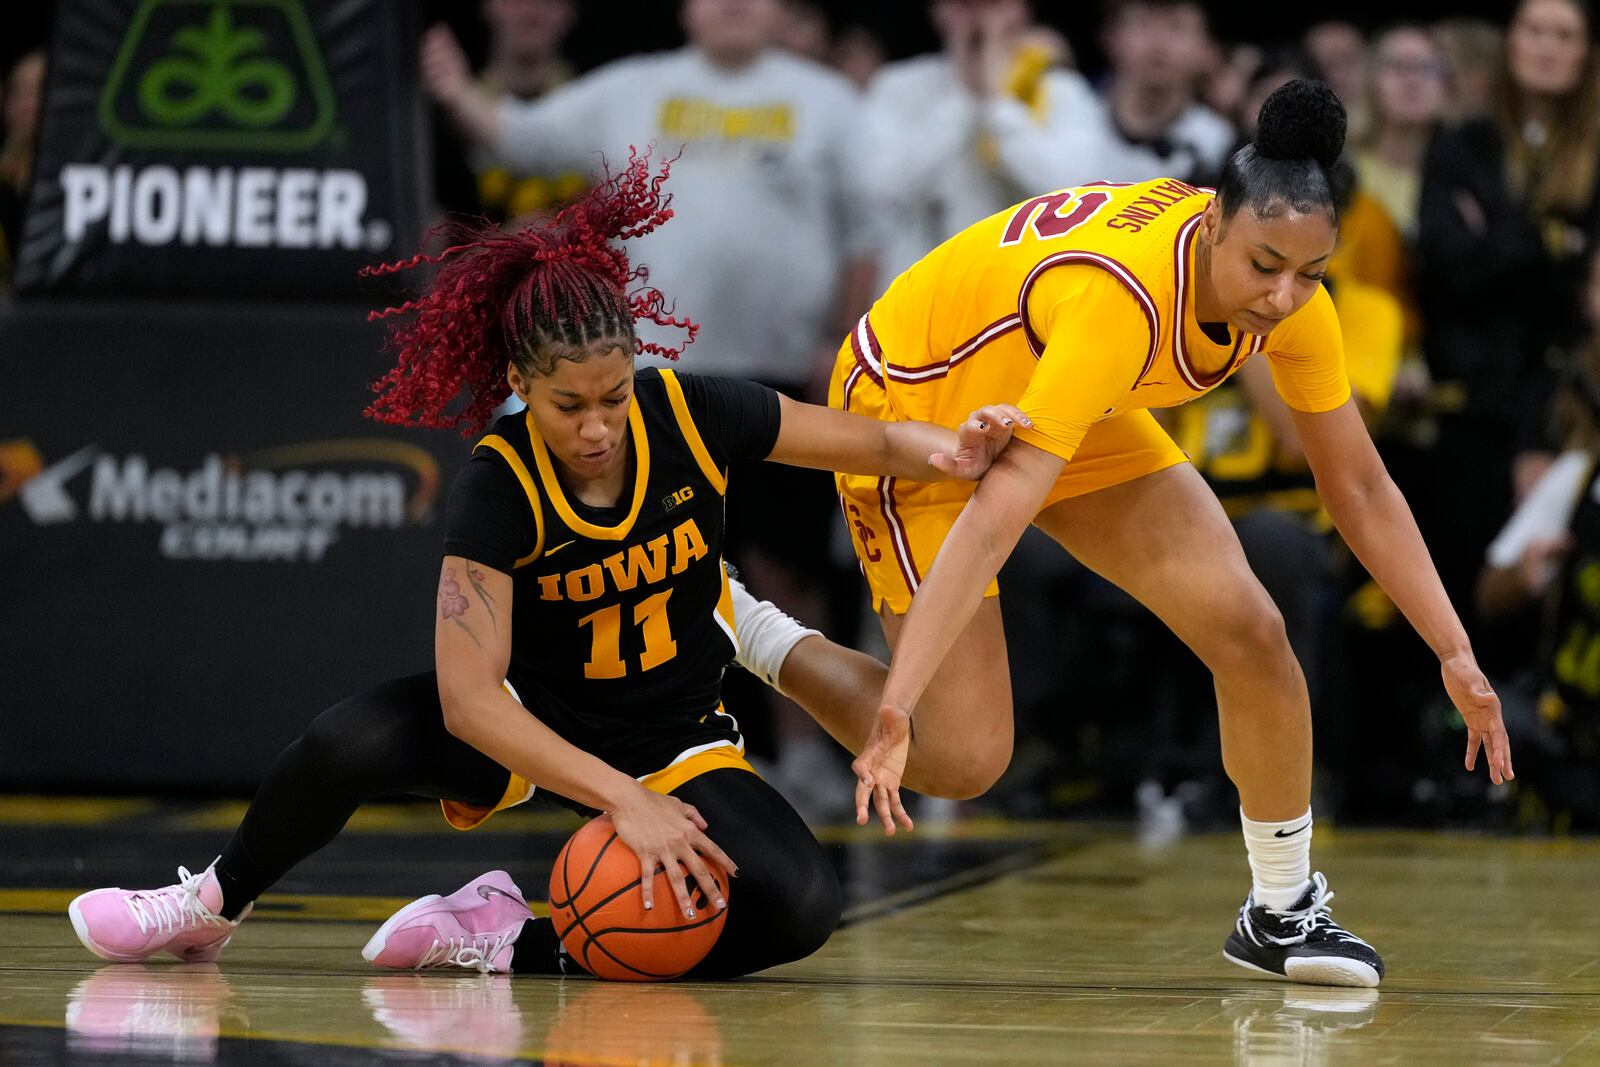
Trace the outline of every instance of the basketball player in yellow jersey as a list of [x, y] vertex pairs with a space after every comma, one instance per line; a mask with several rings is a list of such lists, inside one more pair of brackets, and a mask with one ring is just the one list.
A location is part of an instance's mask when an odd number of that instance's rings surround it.
[[1030, 521], [1151, 609], [1209, 666], [1216, 683], [1224, 764], [1237, 789], [1254, 883], [1224, 952], [1239, 965], [1296, 981], [1371, 986], [1383, 976], [1379, 954], [1330, 919], [1326, 879], [1310, 870], [1311, 723], [1306, 688], [1276, 608], [1251, 572], [1217, 498], [1146, 409], [1181, 404], [1208, 391], [1251, 359], [1266, 359], [1295, 424], [1328, 511], [1354, 551], [1440, 658], [1445, 687], [1468, 726], [1467, 770], [1483, 747], [1495, 783], [1512, 776], [1510, 753], [1497, 698], [1480, 671], [1407, 507], [1372, 446], [1346, 381], [1338, 320], [1319, 280], [1337, 241], [1337, 219], [1326, 172], [1342, 148], [1346, 115], [1331, 89], [1302, 80], [1274, 92], [1261, 111], [1258, 138], [1229, 161], [1215, 194], [1174, 180], [1060, 190], [974, 224], [903, 273], [855, 329], [836, 366], [831, 404], [882, 419], [957, 423], [977, 402], [1014, 402], [1029, 417], [977, 488], [844, 476], [837, 479], [843, 505], [893, 656], [877, 713], [857, 707], [822, 720], [856, 759], [858, 822], [874, 807], [887, 832], [911, 824], [898, 800], [900, 784], [934, 795], [973, 796], [990, 786], [1009, 762], [1012, 732], [1007, 662], [994, 577]]

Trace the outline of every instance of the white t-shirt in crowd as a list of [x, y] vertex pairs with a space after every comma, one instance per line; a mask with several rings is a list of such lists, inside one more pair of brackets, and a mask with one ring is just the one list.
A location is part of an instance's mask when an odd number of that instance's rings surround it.
[[1095, 177], [1109, 181], [1138, 182], [1160, 177], [1173, 177], [1185, 180], [1212, 180], [1220, 171], [1238, 136], [1228, 121], [1199, 103], [1191, 104], [1165, 132], [1162, 137], [1152, 142], [1128, 141], [1114, 121], [1108, 99], [1097, 95], [1077, 113], [1063, 120], [1078, 122], [1111, 145], [1100, 161], [1102, 173]]
[[867, 91], [856, 160], [862, 188], [871, 200], [881, 227], [880, 288], [942, 241], [987, 216], [1038, 193], [1102, 178], [1114, 146], [1101, 124], [1081, 122], [1078, 117], [1098, 103], [1090, 87], [1077, 72], [1055, 69], [1043, 75], [1037, 106], [1031, 108], [1010, 95], [977, 96], [964, 84], [946, 57], [933, 54], [888, 65], [877, 74]]
[[[831, 343], [842, 262], [874, 251], [869, 217], [846, 175], [860, 97], [847, 80], [821, 66], [773, 49], [740, 70], [718, 68], [694, 48], [622, 59], [567, 84], [538, 102], [501, 104], [502, 137], [490, 150], [511, 167], [551, 169], [582, 165], [596, 172], [602, 158], [615, 171], [625, 164], [630, 146], [654, 145], [657, 160], [682, 152], [667, 183], [675, 216], [652, 235], [628, 243], [630, 259], [649, 268], [649, 281], [703, 328], [685, 355], [684, 369], [792, 382], [807, 380], [819, 345]], [[641, 327], [641, 335], [680, 344], [682, 333]]]

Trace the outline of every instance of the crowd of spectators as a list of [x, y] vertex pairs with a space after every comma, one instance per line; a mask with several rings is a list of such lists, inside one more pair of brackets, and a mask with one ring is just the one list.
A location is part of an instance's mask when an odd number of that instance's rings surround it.
[[[438, 206], [518, 225], [579, 196], [601, 161], [650, 142], [673, 157], [674, 221], [634, 250], [658, 284], [703, 324], [691, 369], [757, 379], [816, 400], [839, 340], [894, 274], [967, 224], [1037, 192], [1094, 180], [1135, 181], [1166, 175], [1205, 185], [1252, 132], [1262, 99], [1292, 77], [1320, 77], [1338, 90], [1351, 116], [1348, 152], [1338, 171], [1342, 243], [1326, 281], [1341, 316], [1354, 393], [1437, 558], [1444, 581], [1499, 684], [1519, 751], [1516, 785], [1484, 791], [1453, 769], [1462, 744], [1429, 654], [1330, 531], [1283, 407], [1261, 365], [1164, 421], [1222, 497], [1252, 563], [1280, 606], [1312, 689], [1321, 767], [1318, 809], [1359, 818], [1487, 821], [1549, 831], [1600, 825], [1600, 416], [1600, 87], [1590, 12], [1581, 0], [1520, 0], [1504, 26], [1464, 17], [1368, 30], [1339, 20], [1315, 24], [1296, 41], [1222, 40], [1194, 0], [1113, 0], [1095, 39], [1104, 67], [1081, 71], [1071, 42], [1024, 0], [933, 0], [924, 8], [940, 48], [891, 63], [895, 43], [808, 0], [682, 0], [683, 46], [627, 57], [579, 74], [565, 58], [565, 35], [590, 12], [572, 0], [481, 0], [487, 47], [475, 64], [446, 25], [427, 30], [420, 55], [422, 85], [435, 106]], [[1020, 735], [1016, 765], [988, 802], [1024, 812], [1139, 809], [1165, 822], [1232, 818], [1205, 675], [1193, 658], [1119, 591], [1025, 542], [1003, 577], [1040, 592], [1007, 600]], [[756, 590], [847, 641], [861, 633], [859, 591], [827, 478], [763, 470], [738, 477], [730, 501], [731, 552]], [[0, 275], [16, 243], [33, 150], [45, 56], [34, 51], [4, 71], [4, 140], [0, 144]], [[815, 810], [843, 797], [844, 763], [797, 709], [777, 706], [766, 742], [778, 784]], [[774, 697], [751, 685], [729, 697], [748, 709]]]

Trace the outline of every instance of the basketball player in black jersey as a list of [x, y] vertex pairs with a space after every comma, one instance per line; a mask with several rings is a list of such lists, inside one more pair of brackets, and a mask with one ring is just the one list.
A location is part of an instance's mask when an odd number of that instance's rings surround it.
[[[1024, 416], [1012, 407], [983, 408], [958, 433], [921, 423], [890, 424], [792, 401], [761, 385], [634, 367], [636, 349], [635, 318], [695, 329], [663, 312], [659, 293], [627, 294], [634, 273], [613, 240], [643, 234], [670, 216], [644, 160], [639, 160], [549, 224], [512, 235], [480, 231], [447, 252], [427, 294], [393, 311], [410, 316], [393, 334], [401, 357], [372, 413], [412, 425], [480, 424], [510, 391], [526, 406], [482, 437], [451, 491], [435, 614], [435, 671], [385, 683], [328, 709], [277, 760], [221, 857], [207, 869], [157, 891], [94, 890], [68, 908], [81, 941], [102, 958], [137, 962], [164, 950], [184, 960], [215, 960], [259, 894], [336, 835], [363, 801], [401, 793], [439, 798], [452, 825], [469, 829], [499, 810], [538, 795], [585, 812], [607, 812], [646, 872], [664, 866], [678, 900], [652, 902], [650, 877], [641, 882], [646, 904], [695, 913], [681, 864], [700, 886], [713, 886], [708, 861], [737, 875], [740, 892], [717, 945], [690, 977], [737, 976], [809, 955], [829, 938], [841, 914], [840, 886], [826, 857], [798, 814], [746, 764], [737, 722], [719, 703], [721, 675], [740, 647], [733, 592], [723, 564], [723, 501], [730, 465], [746, 458], [913, 479], [978, 478]], [[561, 973], [567, 966], [549, 920], [533, 920], [509, 875], [491, 871], [448, 897], [420, 901], [383, 926], [364, 954], [386, 967], [463, 966], [486, 971]], [[459, 415], [444, 412], [465, 386], [472, 400]]]

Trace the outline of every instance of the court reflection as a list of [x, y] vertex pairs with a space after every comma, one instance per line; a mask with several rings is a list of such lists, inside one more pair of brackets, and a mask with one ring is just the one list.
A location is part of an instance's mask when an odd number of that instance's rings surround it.
[[68, 996], [65, 1011], [67, 1046], [73, 1053], [125, 1054], [143, 1057], [158, 1056], [184, 1062], [211, 1062], [217, 1058], [218, 1042], [225, 1020], [232, 1027], [249, 1027], [242, 1011], [235, 1006], [235, 993], [215, 964], [193, 964], [152, 968], [141, 965], [113, 964], [101, 968], [75, 986]]
[[712, 1012], [694, 993], [682, 987], [609, 983], [583, 978], [562, 980], [514, 979], [509, 976], [405, 975], [375, 977], [366, 981], [361, 999], [384, 1030], [405, 1049], [469, 1057], [477, 1062], [507, 1061], [533, 1055], [546, 1065], [608, 1063], [717, 1065], [724, 1062], [722, 1033]]
[[1253, 997], [1225, 997], [1221, 1002], [1224, 1013], [1233, 1023], [1235, 1063], [1240, 1067], [1307, 1067], [1328, 1062], [1339, 1034], [1368, 1026], [1377, 1018], [1380, 995], [1377, 989], [1295, 986]]
[[691, 990], [679, 986], [599, 982], [579, 979], [564, 982], [559, 992], [560, 1006], [547, 1034], [540, 1043], [546, 1066], [623, 1062], [634, 1066], [694, 1064], [715, 1067], [724, 1063], [723, 1036], [712, 1008]]
[[511, 975], [442, 975], [388, 974], [366, 980], [361, 999], [374, 1018], [396, 1041], [408, 1049], [464, 1054], [476, 1060], [517, 1059], [522, 1053], [525, 1035], [524, 1015], [514, 1001]]

